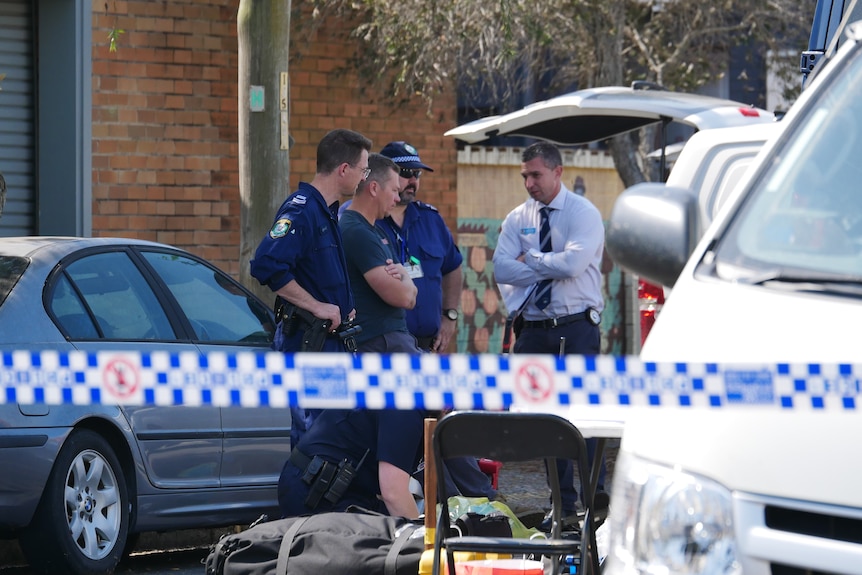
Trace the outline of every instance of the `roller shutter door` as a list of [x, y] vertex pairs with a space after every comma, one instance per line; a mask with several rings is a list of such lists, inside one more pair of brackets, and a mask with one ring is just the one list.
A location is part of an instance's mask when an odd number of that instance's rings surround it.
[[35, 139], [33, 29], [35, 0], [0, 0], [0, 74], [6, 75], [0, 84], [0, 158], [0, 170], [6, 181], [6, 199], [0, 219], [0, 237], [34, 234], [37, 208], [35, 200]]

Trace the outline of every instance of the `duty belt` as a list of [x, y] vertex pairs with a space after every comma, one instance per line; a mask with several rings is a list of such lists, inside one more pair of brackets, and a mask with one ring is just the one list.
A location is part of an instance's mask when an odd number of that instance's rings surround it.
[[300, 451], [296, 447], [290, 453], [288, 461], [296, 467], [304, 472], [308, 467], [311, 462], [311, 458], [306, 455]]
[[368, 448], [355, 468], [346, 457], [339, 463], [327, 461], [319, 456], [310, 457], [295, 448], [291, 452], [288, 461], [302, 471], [300, 479], [310, 487], [303, 503], [310, 509], [316, 509], [322, 498], [334, 505], [341, 499], [370, 451]]
[[580, 321], [587, 319], [587, 315], [588, 311], [578, 313], [544, 320], [534, 320], [536, 321], [525, 320], [523, 324], [523, 328], [536, 328], [549, 329]]

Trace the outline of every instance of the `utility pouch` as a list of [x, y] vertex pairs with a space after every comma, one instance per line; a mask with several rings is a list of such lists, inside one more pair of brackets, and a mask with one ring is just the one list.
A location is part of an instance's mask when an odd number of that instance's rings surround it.
[[524, 325], [524, 318], [522, 314], [518, 312], [512, 321], [512, 326], [513, 332], [516, 338], [519, 337]]
[[323, 320], [315, 317], [309, 326], [305, 328], [301, 350], [303, 352], [319, 352], [323, 350], [331, 322], [330, 320]]
[[292, 337], [295, 333], [297, 328], [297, 318], [296, 307], [283, 299], [277, 295], [274, 312], [275, 310], [276, 323], [282, 322], [282, 335], [286, 338]]
[[519, 337], [523, 324], [523, 317], [520, 310], [508, 314], [507, 319], [506, 318], [502, 344], [502, 353], [507, 354], [511, 351], [512, 335], [514, 333], [515, 338]]
[[324, 461], [322, 468], [313, 483], [304, 503], [308, 508], [312, 509], [316, 508], [324, 494], [330, 489], [333, 480], [338, 468], [334, 463]]
[[325, 461], [320, 456], [315, 456], [307, 466], [301, 478], [304, 483], [311, 485], [322, 468]]

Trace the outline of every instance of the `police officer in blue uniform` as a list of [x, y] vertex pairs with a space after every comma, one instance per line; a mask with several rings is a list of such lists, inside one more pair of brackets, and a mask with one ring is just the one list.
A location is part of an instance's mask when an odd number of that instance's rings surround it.
[[384, 231], [418, 290], [416, 306], [407, 312], [408, 329], [417, 339], [420, 348], [433, 352], [445, 352], [455, 332], [462, 286], [462, 256], [444, 220], [435, 207], [416, 199], [423, 170], [433, 172], [432, 168], [422, 162], [416, 149], [404, 141], [388, 143], [380, 152], [398, 164], [401, 186], [400, 201], [387, 217], [376, 223]]
[[424, 419], [429, 415], [423, 410], [373, 410], [363, 409], [341, 410], [328, 409], [322, 411], [294, 449], [280, 476], [278, 491], [279, 506], [283, 517], [287, 517], [334, 511], [344, 511], [348, 506], [353, 505], [391, 515], [415, 518], [419, 515], [418, 507], [409, 487], [410, 473], [416, 468], [424, 446], [423, 437]]
[[[275, 334], [274, 349], [286, 352], [300, 352], [314, 320], [327, 320], [329, 333], [320, 351], [345, 351], [345, 346], [336, 333], [341, 323], [352, 321], [355, 311], [337, 219], [338, 200], [344, 195], [352, 194], [360, 182], [368, 176], [368, 155], [372, 142], [360, 133], [343, 129], [336, 129], [326, 134], [318, 144], [316, 173], [311, 183], [301, 182], [297, 191], [288, 197], [279, 209], [271, 228], [261, 241], [250, 264], [252, 276], [275, 292], [284, 302]], [[307, 416], [301, 408], [293, 408], [292, 429], [299, 433], [304, 432]]]

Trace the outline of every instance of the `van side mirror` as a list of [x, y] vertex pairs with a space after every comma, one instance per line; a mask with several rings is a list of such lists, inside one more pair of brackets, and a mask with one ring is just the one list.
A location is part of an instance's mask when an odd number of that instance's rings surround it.
[[627, 189], [616, 199], [606, 234], [606, 248], [616, 263], [622, 267], [654, 283], [672, 287], [694, 249], [699, 237], [699, 212], [696, 194], [687, 189], [668, 186], [660, 183], [641, 183]]

